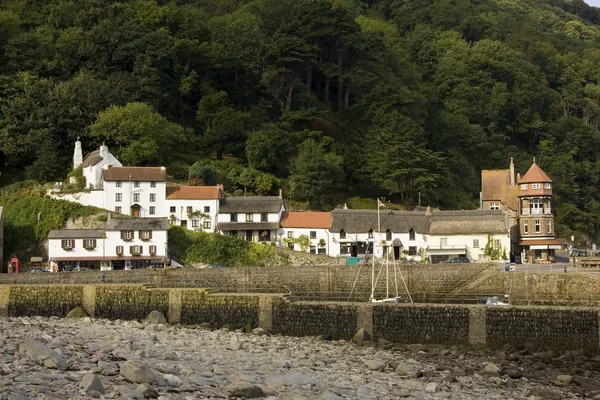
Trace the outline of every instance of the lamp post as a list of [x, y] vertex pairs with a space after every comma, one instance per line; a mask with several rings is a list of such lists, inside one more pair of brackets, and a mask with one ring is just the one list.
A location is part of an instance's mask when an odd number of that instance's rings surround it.
[[[576, 263], [575, 252], [572, 252], [573, 267], [576, 269]], [[573, 243], [574, 245], [575, 236], [573, 235], [571, 235], [571, 246], [573, 250], [574, 248]], [[566, 271], [566, 265], [565, 267], [565, 273]]]

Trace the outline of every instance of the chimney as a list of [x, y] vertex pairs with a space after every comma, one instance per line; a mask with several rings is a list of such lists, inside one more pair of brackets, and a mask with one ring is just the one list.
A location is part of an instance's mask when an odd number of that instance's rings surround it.
[[104, 161], [108, 161], [108, 155], [109, 153], [108, 148], [105, 144], [104, 142], [103, 142], [99, 150], [99, 154], [103, 159]]
[[73, 158], [73, 169], [75, 169], [82, 165], [83, 161], [82, 150], [81, 142], [79, 137], [77, 137], [77, 141], [75, 142], [75, 146]]
[[279, 189], [279, 198], [282, 199], [283, 199], [282, 190], [283, 189]]
[[510, 185], [513, 186], [516, 184], [515, 179], [515, 175], [514, 162], [512, 157], [511, 156], [510, 163]]
[[222, 184], [217, 184], [216, 186], [218, 190], [218, 195], [219, 199], [223, 197], [224, 189], [224, 188]]
[[344, 205], [343, 209], [348, 209], [347, 203], [344, 203]]
[[517, 181], [520, 181], [521, 178], [520, 173], [517, 173]]
[[431, 210], [430, 206], [427, 206], [426, 211], [426, 215], [431, 215]]

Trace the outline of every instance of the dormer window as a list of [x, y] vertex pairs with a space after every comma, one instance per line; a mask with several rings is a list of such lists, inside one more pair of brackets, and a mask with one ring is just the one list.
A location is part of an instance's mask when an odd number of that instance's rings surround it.
[[498, 202], [492, 202], [490, 205], [490, 209], [493, 210], [500, 210], [500, 203]]
[[545, 183], [544, 186], [545, 189], [551, 189], [551, 184], [549, 183]]
[[521, 190], [527, 190], [528, 188], [528, 184], [521, 184]]
[[346, 232], [342, 229], [340, 232], [340, 239], [346, 239]]
[[414, 241], [415, 239], [415, 233], [414, 229], [411, 228], [409, 232], [409, 240]]
[[533, 183], [532, 185], [532, 189], [541, 189], [541, 184], [539, 183]]
[[373, 239], [373, 231], [371, 228], [368, 233], [368, 237], [369, 239]]
[[391, 241], [392, 239], [392, 233], [390, 229], [387, 229], [386, 232], [386, 241]]

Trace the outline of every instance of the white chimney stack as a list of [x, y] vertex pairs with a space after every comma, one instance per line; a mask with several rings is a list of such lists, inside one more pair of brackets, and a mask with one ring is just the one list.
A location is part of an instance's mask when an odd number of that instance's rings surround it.
[[516, 184], [515, 179], [515, 175], [514, 162], [512, 157], [511, 156], [510, 163], [510, 185], [513, 186]]
[[103, 142], [99, 150], [100, 156], [106, 161], [108, 161], [108, 154], [109, 156], [108, 146], [106, 146], [104, 142]]
[[73, 158], [73, 169], [75, 169], [79, 167], [83, 162], [82, 148], [80, 140], [78, 136], [76, 143], [75, 141], [75, 146]]

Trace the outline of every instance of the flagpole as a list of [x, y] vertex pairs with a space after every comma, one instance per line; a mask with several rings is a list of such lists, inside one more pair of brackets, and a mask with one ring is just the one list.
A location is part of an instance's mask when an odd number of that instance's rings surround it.
[[[370, 298], [371, 303], [374, 299], [375, 283], [375, 241], [373, 236], [372, 251], [372, 272], [371, 277], [372, 281], [371, 300]], [[377, 198], [377, 205], [378, 223], [379, 225], [379, 198]]]

